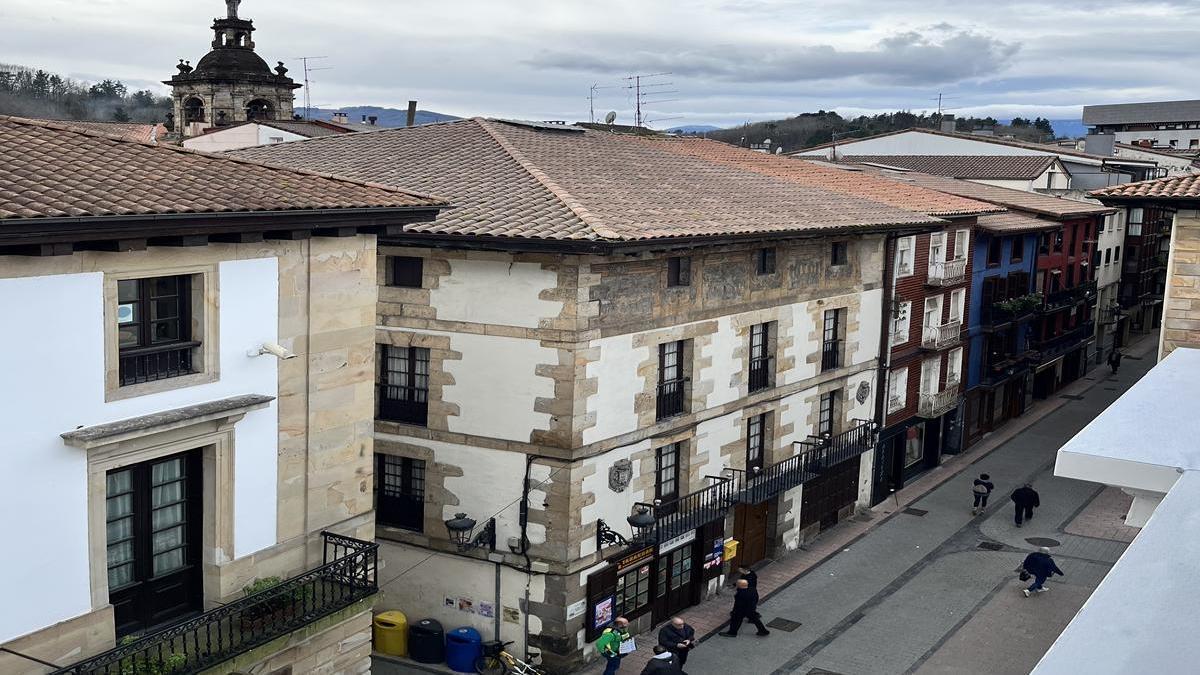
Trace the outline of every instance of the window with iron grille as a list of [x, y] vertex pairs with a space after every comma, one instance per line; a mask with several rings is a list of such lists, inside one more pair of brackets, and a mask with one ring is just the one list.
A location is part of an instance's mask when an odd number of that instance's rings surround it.
[[822, 350], [822, 372], [838, 368], [842, 366], [842, 341], [840, 337], [840, 328], [843, 310], [835, 309], [824, 311], [824, 320]]
[[685, 381], [683, 366], [684, 342], [680, 340], [659, 344], [659, 380], [657, 388], [657, 416], [659, 420], [682, 414], [685, 410]]
[[820, 402], [819, 416], [817, 433], [820, 435], [833, 435], [835, 432], [835, 425], [837, 410], [837, 401], [840, 395], [840, 390], [835, 390], [821, 395]]
[[421, 288], [423, 284], [423, 257], [392, 256], [388, 258], [390, 263], [389, 280], [389, 285], [398, 287]]
[[118, 302], [117, 321], [119, 356], [119, 384], [124, 386], [185, 375], [195, 372], [193, 365], [195, 350], [201, 343], [191, 340], [191, 277], [186, 275], [138, 279], [126, 279], [117, 281]]
[[425, 426], [427, 422], [430, 350], [424, 348], [383, 345], [380, 356], [379, 415], [381, 419]]
[[763, 323], [751, 326], [750, 339], [750, 356], [748, 386], [750, 393], [768, 388], [772, 385], [773, 364], [774, 360], [771, 351], [771, 323]]
[[687, 257], [672, 257], [668, 259], [668, 286], [673, 287], [690, 286], [690, 266], [691, 260]]
[[747, 418], [747, 446], [746, 469], [748, 473], [752, 474], [763, 469], [766, 446], [766, 429], [767, 413]]
[[776, 248], [765, 248], [757, 250], [756, 259], [756, 267], [758, 275], [765, 275], [774, 274], [776, 270]]
[[425, 472], [426, 465], [424, 460], [385, 454], [376, 454], [375, 490], [376, 500], [376, 521], [381, 524], [418, 532], [423, 532], [424, 516]]
[[832, 242], [831, 249], [831, 257], [830, 264], [833, 266], [839, 266], [847, 264], [848, 260], [848, 243], [844, 241]]
[[656, 450], [656, 476], [655, 495], [657, 499], [664, 503], [676, 500], [679, 496], [679, 483], [680, 467], [679, 462], [683, 441], [660, 447]]

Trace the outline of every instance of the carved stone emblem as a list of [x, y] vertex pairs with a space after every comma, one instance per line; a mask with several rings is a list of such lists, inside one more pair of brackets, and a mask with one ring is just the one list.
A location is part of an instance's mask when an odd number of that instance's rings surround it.
[[862, 382], [858, 387], [856, 393], [856, 399], [859, 404], [865, 403], [868, 399], [871, 392], [871, 388], [870, 384], [866, 382]]
[[609, 486], [611, 490], [618, 493], [623, 492], [629, 485], [632, 477], [633, 469], [631, 460], [627, 459], [622, 459], [615, 462], [613, 466], [609, 468]]

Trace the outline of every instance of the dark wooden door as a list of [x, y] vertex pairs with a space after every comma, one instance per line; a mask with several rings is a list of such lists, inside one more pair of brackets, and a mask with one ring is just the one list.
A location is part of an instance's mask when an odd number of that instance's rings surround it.
[[857, 500], [860, 457], [855, 458], [825, 470], [819, 477], [805, 484], [802, 493], [802, 502], [800, 525], [802, 529], [819, 522], [821, 531], [838, 523], [838, 512]]
[[696, 568], [695, 561], [696, 542], [693, 542], [662, 555], [657, 560], [658, 581], [656, 610], [654, 618], [656, 623], [667, 619], [696, 602], [696, 580], [699, 572]]
[[739, 542], [737, 555], [734, 562], [736, 566], [750, 567], [766, 558], [767, 550], [769, 511], [769, 501], [757, 505], [743, 504], [738, 505], [735, 511], [735, 522], [734, 537]]
[[106, 478], [107, 569], [111, 604], [114, 608], [117, 636], [150, 630], [202, 610], [202, 583], [200, 561], [201, 525], [201, 465], [199, 451], [193, 451], [109, 471]]

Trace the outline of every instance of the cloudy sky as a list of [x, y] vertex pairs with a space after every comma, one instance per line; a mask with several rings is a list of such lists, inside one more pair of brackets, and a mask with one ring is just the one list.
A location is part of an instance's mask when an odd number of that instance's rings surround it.
[[[312, 103], [319, 106], [376, 105], [401, 107], [412, 97], [425, 109], [460, 115], [576, 120], [588, 118], [588, 89], [596, 83], [597, 116], [616, 109], [619, 121], [631, 122], [633, 97], [622, 78], [634, 73], [672, 72], [653, 100], [674, 99], [648, 105], [647, 117], [659, 127], [687, 124], [727, 125], [824, 109], [844, 113], [932, 109], [939, 91], [955, 113], [1076, 119], [1082, 104], [1198, 98], [1200, 0], [1153, 0], [1146, 2], [908, 0], [559, 0], [555, 1], [495, 0], [412, 1], [408, 0], [244, 0], [239, 14], [255, 20], [257, 50], [267, 61], [283, 60], [299, 76], [299, 55], [328, 56], [314, 64], [332, 69], [313, 72]], [[136, 87], [166, 88], [157, 82], [172, 75], [179, 57], [195, 61], [209, 49], [211, 18], [224, 13], [223, 1], [99, 0], [0, 0], [0, 61], [44, 68], [86, 80], [115, 76]]]

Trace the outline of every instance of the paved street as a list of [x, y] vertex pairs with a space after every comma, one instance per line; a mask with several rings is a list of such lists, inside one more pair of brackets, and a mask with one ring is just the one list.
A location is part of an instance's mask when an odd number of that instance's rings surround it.
[[[948, 480], [774, 594], [759, 607], [766, 621], [781, 618], [803, 623], [792, 632], [776, 629], [764, 639], [745, 629], [736, 639], [712, 636], [694, 651], [686, 669], [693, 675], [736, 673], [836, 673], [848, 675], [889, 675], [903, 673], [1028, 673], [1122, 552], [1132, 533], [1118, 521], [1127, 503], [1118, 491], [1106, 491], [1097, 485], [1052, 477], [1055, 450], [1114, 400], [1153, 364], [1152, 357], [1128, 359], [1119, 375], [1111, 377], [1106, 367], [1094, 369], [1087, 379], [1065, 390], [1064, 405], [1019, 433], [955, 477]], [[1050, 592], [1026, 600], [1013, 570], [1034, 546], [1030, 538], [1044, 538], [1067, 575], [1053, 580]], [[1041, 493], [1042, 506], [1033, 520], [1020, 529], [1014, 527], [1008, 493], [1028, 481]], [[980, 472], [989, 473], [998, 487], [986, 514], [971, 516], [971, 479]], [[1139, 357], [1152, 346], [1142, 343], [1129, 352]]]

